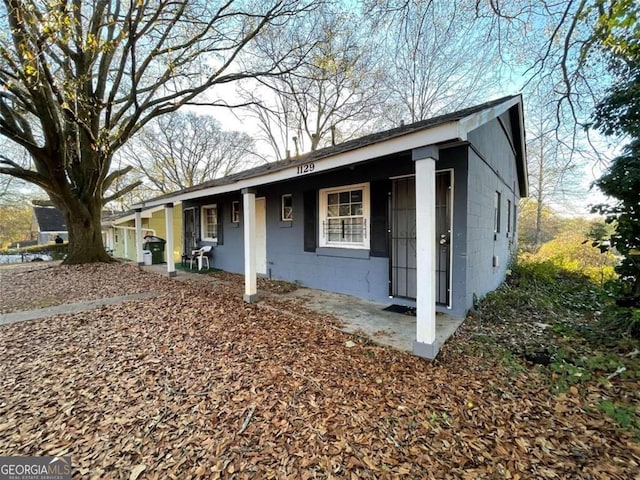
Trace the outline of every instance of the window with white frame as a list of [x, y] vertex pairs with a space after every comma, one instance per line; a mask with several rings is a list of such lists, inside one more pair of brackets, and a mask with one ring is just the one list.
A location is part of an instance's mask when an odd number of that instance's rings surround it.
[[239, 223], [240, 221], [240, 202], [238, 201], [232, 201], [231, 204], [231, 222], [234, 223]]
[[369, 183], [361, 184], [320, 190], [320, 209], [319, 213], [320, 229], [320, 247], [327, 247], [354, 248], [369, 249], [369, 239], [368, 228], [370, 212], [369, 195]]
[[281, 221], [293, 221], [293, 203], [292, 194], [283, 194], [281, 197]]
[[202, 240], [209, 241], [213, 241], [217, 240], [218, 236], [218, 218], [217, 205], [208, 205], [201, 207], [201, 224]]
[[512, 205], [511, 200], [507, 199], [507, 215], [506, 213], [507, 221], [507, 236], [511, 236], [510, 235], [512, 231], [512, 223], [511, 219], [512, 209]]

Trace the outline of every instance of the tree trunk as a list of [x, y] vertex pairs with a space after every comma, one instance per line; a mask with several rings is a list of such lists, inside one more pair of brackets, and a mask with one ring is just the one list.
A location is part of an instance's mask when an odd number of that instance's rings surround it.
[[[101, 206], [96, 205], [95, 201], [84, 209], [71, 209], [67, 208], [65, 214], [69, 236], [69, 249], [67, 257], [63, 263], [68, 264], [78, 264], [102, 262], [112, 262], [113, 260], [107, 253], [103, 244], [101, 222]], [[81, 210], [85, 210], [84, 215]]]
[[542, 213], [543, 205], [539, 199], [536, 206], [536, 215], [535, 230], [534, 243], [536, 247], [540, 246], [541, 242], [542, 217]]

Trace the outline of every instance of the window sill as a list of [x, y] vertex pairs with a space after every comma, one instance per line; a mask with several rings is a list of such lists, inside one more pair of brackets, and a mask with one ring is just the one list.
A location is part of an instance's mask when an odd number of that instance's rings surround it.
[[231, 222], [230, 227], [233, 228], [239, 228], [240, 224], [240, 222]]
[[279, 227], [282, 228], [291, 228], [293, 223], [293, 221], [282, 221], [282, 219], [279, 223]]
[[318, 247], [316, 250], [316, 256], [336, 257], [345, 258], [370, 259], [370, 249], [343, 248], [327, 247]]

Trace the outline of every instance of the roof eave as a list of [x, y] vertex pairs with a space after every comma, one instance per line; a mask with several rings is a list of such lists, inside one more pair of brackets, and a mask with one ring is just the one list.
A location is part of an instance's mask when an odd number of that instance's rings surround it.
[[[307, 175], [314, 175], [338, 168], [424, 146], [459, 140], [464, 140], [460, 135], [459, 122], [456, 120], [432, 126], [425, 129], [404, 134], [318, 159], [308, 162], [314, 164], [313, 172]], [[213, 186], [198, 190], [182, 193], [178, 192], [174, 195], [135, 204], [133, 208], [146, 208], [164, 204], [170, 201], [174, 202], [226, 193], [291, 179], [303, 176], [298, 169], [299, 164], [291, 164], [280, 169], [251, 177], [242, 179], [232, 183]]]

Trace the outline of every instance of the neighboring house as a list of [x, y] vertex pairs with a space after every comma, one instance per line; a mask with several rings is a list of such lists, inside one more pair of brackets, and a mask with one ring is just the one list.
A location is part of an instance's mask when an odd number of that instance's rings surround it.
[[256, 299], [256, 274], [297, 282], [309, 287], [348, 294], [372, 300], [417, 306], [415, 354], [434, 358], [439, 347], [435, 338], [435, 311], [463, 315], [477, 299], [500, 285], [517, 245], [516, 205], [528, 191], [522, 96], [509, 96], [464, 110], [374, 134], [275, 163], [268, 164], [148, 201], [136, 206], [141, 221], [142, 209], [182, 205], [184, 248], [204, 244], [215, 245], [212, 266], [233, 272], [245, 272], [245, 301]]
[[58, 234], [64, 241], [68, 241], [68, 234], [66, 222], [64, 215], [61, 211], [54, 207], [34, 206], [33, 211], [32, 230], [36, 236], [38, 246], [55, 242], [55, 238]]
[[[102, 225], [103, 231], [107, 232], [106, 246], [112, 253], [114, 257], [137, 261], [136, 241], [135, 212], [132, 210], [127, 212], [112, 215], [108, 217], [103, 217]], [[141, 214], [141, 220], [142, 236], [151, 235], [163, 238], [167, 238], [165, 210], [162, 206], [145, 209]], [[182, 239], [181, 207], [173, 208], [173, 238]], [[180, 260], [183, 250], [179, 240], [173, 250], [173, 260]], [[165, 249], [165, 261], [168, 253]]]

